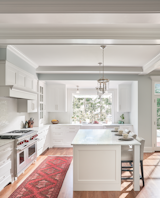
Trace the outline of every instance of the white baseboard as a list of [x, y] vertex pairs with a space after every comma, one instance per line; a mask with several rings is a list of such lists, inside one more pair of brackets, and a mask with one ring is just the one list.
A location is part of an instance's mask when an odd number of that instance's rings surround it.
[[155, 150], [151, 147], [144, 147], [144, 153], [153, 153], [154, 151]]

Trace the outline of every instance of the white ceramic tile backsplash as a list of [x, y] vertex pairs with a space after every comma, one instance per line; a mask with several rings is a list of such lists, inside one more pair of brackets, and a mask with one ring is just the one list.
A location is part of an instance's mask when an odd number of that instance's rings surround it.
[[17, 113], [17, 99], [7, 98], [0, 97], [0, 133], [1, 133], [17, 129], [19, 129], [23, 128], [24, 121], [29, 119], [29, 114], [27, 113]]

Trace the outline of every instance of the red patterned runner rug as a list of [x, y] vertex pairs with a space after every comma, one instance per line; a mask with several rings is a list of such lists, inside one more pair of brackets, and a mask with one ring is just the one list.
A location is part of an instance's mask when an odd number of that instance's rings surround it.
[[62, 185], [64, 179], [71, 162], [73, 157], [71, 156], [48, 156], [35, 170], [11, 195], [9, 198], [57, 198]]

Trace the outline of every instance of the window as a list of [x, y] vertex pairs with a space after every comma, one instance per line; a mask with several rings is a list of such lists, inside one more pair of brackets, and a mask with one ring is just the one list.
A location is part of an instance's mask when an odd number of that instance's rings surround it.
[[160, 93], [160, 83], [155, 83], [154, 89], [155, 95], [159, 95]]
[[97, 96], [83, 96], [77, 95], [73, 96], [73, 111], [72, 122], [76, 122], [80, 123], [83, 122], [92, 123], [96, 121], [100, 123], [107, 123], [111, 124], [112, 122], [112, 95], [110, 92], [108, 95], [104, 95], [100, 100]]

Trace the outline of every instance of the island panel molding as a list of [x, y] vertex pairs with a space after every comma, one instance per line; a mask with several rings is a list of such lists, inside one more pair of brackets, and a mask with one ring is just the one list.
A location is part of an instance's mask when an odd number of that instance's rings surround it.
[[139, 173], [140, 151], [140, 143], [135, 138], [131, 141], [120, 141], [119, 136], [115, 136], [115, 133], [112, 133], [110, 129], [80, 129], [72, 142], [73, 148], [73, 190], [76, 191], [120, 191], [121, 187], [121, 147], [125, 145], [133, 145], [134, 155], [134, 160], [133, 158], [134, 166], [134, 181], [133, 183], [134, 187], [134, 191], [140, 191], [139, 178]]
[[121, 168], [121, 146], [119, 145], [114, 146], [110, 145], [109, 147], [107, 146], [95, 146], [91, 145], [93, 146], [74, 146], [73, 149], [73, 154], [74, 158], [73, 163], [73, 170], [74, 174], [73, 181], [74, 179], [73, 186], [74, 191], [110, 191], [108, 190], [116, 191], [120, 191], [121, 187], [121, 174], [120, 176]]

